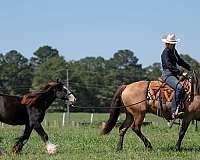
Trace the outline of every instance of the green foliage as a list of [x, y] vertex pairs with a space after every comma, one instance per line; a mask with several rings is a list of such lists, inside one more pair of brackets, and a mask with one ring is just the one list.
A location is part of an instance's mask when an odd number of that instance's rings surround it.
[[34, 90], [38, 89], [51, 81], [55, 81], [57, 79], [65, 80], [67, 75], [66, 76], [67, 72], [66, 63], [64, 59], [64, 57], [60, 56], [58, 50], [53, 48], [49, 46], [41, 46], [37, 51], [33, 53], [33, 57], [31, 57], [30, 61], [32, 66], [34, 70], [34, 75], [33, 79], [32, 88]]
[[[70, 85], [74, 92], [78, 98], [77, 106], [85, 107], [84, 111], [96, 112], [100, 112], [107, 111], [111, 101], [113, 94], [119, 85], [132, 83], [132, 82], [144, 79], [145, 78], [143, 72], [142, 65], [138, 63], [138, 58], [134, 56], [133, 52], [129, 50], [120, 50], [115, 53], [111, 59], [106, 60], [101, 57], [94, 58], [96, 57], [87, 57], [78, 61], [72, 61], [66, 64], [70, 70], [69, 74], [70, 80]], [[95, 107], [99, 107], [96, 110]]]
[[42, 46], [44, 47], [40, 47], [37, 51], [33, 53], [33, 57], [31, 57], [31, 63], [34, 67], [41, 64], [45, 62], [49, 59], [53, 57], [55, 57], [59, 55], [58, 50], [56, 49], [51, 48], [53, 47], [47, 46]]
[[37, 68], [34, 73], [34, 76], [32, 85], [33, 89], [38, 89], [43, 86], [47, 84], [48, 82], [52, 81], [56, 81], [56, 79], [66, 80], [66, 65], [65, 61], [63, 57], [56, 56], [54, 57], [48, 59], [48, 60], [37, 66]]
[[[86, 58], [79, 60], [81, 61], [67, 63], [68, 69], [69, 67], [69, 82], [71, 87], [74, 91], [75, 94], [78, 99], [78, 105], [92, 108], [94, 106], [98, 106], [100, 102], [99, 103], [98, 95], [100, 91], [100, 90], [104, 89], [103, 83], [104, 79], [103, 79], [105, 67], [105, 60], [101, 57], [96, 57], [98, 58], [92, 57], [86, 57]], [[84, 111], [92, 111], [91, 109], [87, 109]]]
[[138, 64], [138, 59], [134, 54], [132, 51], [128, 50], [120, 50], [113, 55], [113, 58], [110, 59], [107, 64], [107, 68], [111, 73], [112, 71], [113, 76], [115, 76], [115, 80], [116, 78], [119, 82], [118, 85], [119, 85], [123, 83], [125, 84], [140, 80], [144, 78], [145, 78], [142, 73], [143, 72], [142, 65], [140, 64]]
[[20, 53], [15, 50], [11, 50], [11, 51], [5, 54], [6, 55], [0, 54], [0, 84], [1, 90], [3, 93], [12, 94], [18, 94], [20, 95], [28, 92], [32, 82], [32, 71], [27, 58], [26, 58]]
[[158, 79], [161, 75], [161, 64], [159, 63], [153, 63], [153, 64], [145, 68], [145, 71], [148, 78], [148, 80], [154, 80]]
[[[192, 73], [192, 69], [193, 70], [200, 71], [200, 63], [198, 61], [186, 54], [187, 55], [181, 55], [181, 59], [182, 57], [189, 65], [190, 63], [191, 69], [191, 71], [188, 73]], [[187, 70], [186, 72], [188, 72]]]

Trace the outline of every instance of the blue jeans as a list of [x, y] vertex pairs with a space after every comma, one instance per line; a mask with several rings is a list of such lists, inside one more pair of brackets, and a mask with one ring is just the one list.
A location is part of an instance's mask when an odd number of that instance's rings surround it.
[[165, 80], [166, 83], [175, 90], [175, 96], [173, 98], [172, 102], [172, 106], [171, 111], [174, 113], [176, 110], [178, 104], [180, 103], [181, 97], [183, 93], [182, 85], [179, 83], [178, 79], [174, 76], [168, 76]]

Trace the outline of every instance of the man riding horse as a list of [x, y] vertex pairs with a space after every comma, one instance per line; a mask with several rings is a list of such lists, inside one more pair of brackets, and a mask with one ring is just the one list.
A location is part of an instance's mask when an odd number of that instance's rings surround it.
[[[183, 110], [185, 112], [178, 118], [183, 118], [180, 127], [179, 136], [175, 147], [176, 151], [180, 151], [181, 144], [189, 125], [191, 121], [195, 119], [200, 121], [200, 72], [193, 71], [191, 79], [180, 77], [180, 84], [178, 79], [182, 72], [177, 68], [177, 64], [183, 67], [190, 71], [190, 65], [189, 65], [181, 59], [175, 48], [176, 43], [179, 41], [174, 34], [170, 34], [162, 38], [162, 41], [165, 42], [165, 48], [161, 56], [163, 72], [162, 77], [168, 85], [164, 85], [163, 80], [149, 81], [142, 80], [125, 85], [119, 86], [113, 96], [110, 109], [110, 115], [108, 120], [102, 128], [101, 133], [103, 135], [108, 134], [116, 125], [120, 112], [121, 107], [124, 107], [126, 115], [125, 119], [119, 128], [119, 134], [117, 144], [117, 152], [123, 149], [124, 136], [129, 128], [141, 139], [145, 147], [151, 149], [152, 147], [151, 142], [147, 138], [142, 132], [141, 128], [146, 114], [149, 113], [164, 117], [167, 120], [172, 120], [173, 123], [179, 114], [175, 113], [180, 102], [182, 106], [180, 110]], [[173, 90], [175, 90], [175, 97]], [[173, 100], [171, 105], [171, 99]], [[171, 116], [173, 111], [173, 117]], [[161, 114], [158, 113], [161, 111]]]
[[182, 112], [179, 112], [178, 114], [178, 105], [179, 105], [184, 92], [183, 87], [179, 82], [179, 76], [183, 75], [183, 72], [177, 68], [177, 63], [180, 67], [181, 66], [189, 71], [190, 71], [190, 65], [185, 62], [179, 55], [175, 47], [177, 42], [181, 41], [179, 40], [181, 39], [177, 39], [174, 34], [170, 34], [166, 36], [163, 36], [161, 40], [165, 43], [165, 48], [162, 53], [161, 56], [162, 67], [163, 71], [162, 74], [162, 78], [165, 82], [167, 84], [175, 90], [175, 94], [172, 101], [172, 109], [171, 107], [172, 115], [173, 120], [182, 114]]

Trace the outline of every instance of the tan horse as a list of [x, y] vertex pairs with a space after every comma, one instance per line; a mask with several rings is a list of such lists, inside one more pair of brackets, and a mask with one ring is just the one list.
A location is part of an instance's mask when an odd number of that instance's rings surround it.
[[[118, 151], [123, 149], [123, 142], [124, 136], [129, 126], [143, 142], [146, 148], [152, 148], [150, 141], [145, 137], [141, 131], [141, 127], [146, 113], [150, 113], [157, 114], [159, 106], [159, 101], [157, 100], [152, 103], [147, 100], [148, 89], [149, 83], [148, 81], [139, 81], [126, 85], [120, 86], [114, 95], [112, 100], [109, 120], [106, 123], [101, 132], [103, 135], [109, 133], [114, 127], [117, 121], [118, 117], [120, 113], [120, 106], [124, 106], [126, 111], [126, 119], [122, 124], [119, 129], [119, 136], [117, 146]], [[182, 119], [182, 122], [180, 127], [179, 136], [178, 140], [176, 144], [176, 150], [179, 151], [181, 144], [183, 138], [192, 119], [200, 120], [200, 74], [193, 72], [193, 98], [191, 102], [185, 102], [186, 109]], [[171, 103], [167, 103], [162, 115], [165, 119], [170, 120], [171, 118]]]

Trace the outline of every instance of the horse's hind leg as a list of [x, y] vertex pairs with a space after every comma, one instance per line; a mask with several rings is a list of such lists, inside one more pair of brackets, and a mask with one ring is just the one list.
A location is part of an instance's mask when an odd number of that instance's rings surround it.
[[12, 151], [14, 152], [12, 153], [19, 153], [22, 149], [23, 147], [27, 142], [29, 138], [33, 128], [32, 128], [27, 124], [25, 127], [25, 129], [23, 135], [21, 137], [20, 136], [18, 140], [13, 147]]
[[134, 121], [131, 127], [132, 129], [143, 142], [146, 148], [152, 149], [152, 146], [149, 140], [145, 137], [141, 131], [141, 126], [143, 122], [145, 115], [146, 114], [139, 114], [135, 116], [134, 117]]
[[124, 136], [126, 132], [131, 125], [133, 121], [133, 117], [127, 110], [126, 113], [126, 118], [124, 122], [122, 124], [119, 129], [119, 136], [117, 146], [117, 151], [119, 151], [123, 149], [123, 142]]

